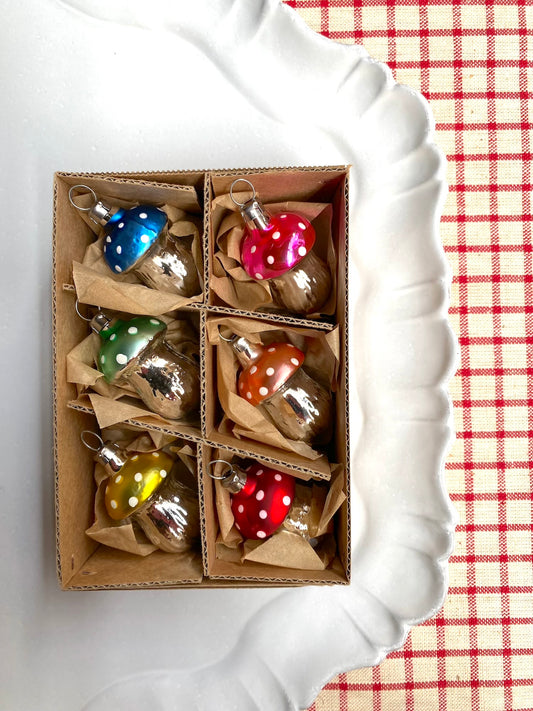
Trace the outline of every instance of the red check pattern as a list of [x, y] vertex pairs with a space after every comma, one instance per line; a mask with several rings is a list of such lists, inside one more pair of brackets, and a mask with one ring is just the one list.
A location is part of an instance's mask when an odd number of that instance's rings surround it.
[[450, 387], [454, 401], [457, 441], [447, 461], [447, 485], [460, 517], [450, 569], [449, 596], [437, 617], [412, 630], [404, 647], [375, 668], [342, 674], [327, 685], [309, 711], [469, 711], [524, 711], [533, 709], [533, 563], [532, 546], [533, 378], [532, 161], [533, 101], [533, 0], [447, 0], [287, 0], [313, 29], [339, 42], [362, 44], [373, 57], [389, 64], [397, 81], [420, 90], [429, 101], [436, 119], [436, 141], [448, 157], [449, 194], [441, 224], [442, 239], [454, 273], [450, 317], [461, 346], [461, 365]]

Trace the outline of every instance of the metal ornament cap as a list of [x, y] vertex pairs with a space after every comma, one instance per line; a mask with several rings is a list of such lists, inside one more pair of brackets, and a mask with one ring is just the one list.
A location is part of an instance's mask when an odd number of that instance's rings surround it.
[[290, 343], [274, 343], [266, 347], [262, 346], [262, 352], [253, 360], [245, 366], [239, 375], [237, 384], [238, 394], [253, 405], [257, 406], [270, 397], [286, 383], [303, 364], [305, 357], [304, 353]]
[[130, 209], [119, 208], [103, 228], [106, 235], [104, 242], [104, 257], [109, 267], [115, 274], [128, 272], [143, 258], [162, 233], [168, 222], [167, 216], [164, 211], [159, 208], [148, 205], [140, 205]]
[[136, 358], [153, 340], [157, 336], [164, 333], [167, 327], [163, 321], [153, 317], [138, 316], [126, 321], [118, 319], [108, 327], [101, 330], [99, 334], [103, 341], [97, 359], [97, 365], [107, 382], [111, 383], [120, 378], [121, 372], [125, 369], [132, 359]]
[[289, 212], [285, 212], [270, 216], [268, 223], [265, 227], [259, 227], [256, 222], [252, 223], [246, 220], [246, 206], [240, 209], [246, 224], [246, 232], [241, 244], [241, 256], [243, 267], [250, 277], [256, 280], [272, 279], [281, 276], [296, 266], [313, 248], [316, 238], [315, 230], [311, 224], [305, 217]]
[[114, 520], [121, 520], [129, 517], [135, 513], [159, 488], [172, 468], [174, 461], [170, 456], [163, 452], [152, 452], [150, 453], [140, 453], [128, 458], [120, 470], [110, 478], [105, 490], [105, 506], [110, 517]]
[[276, 471], [258, 463], [254, 463], [245, 470], [246, 481], [243, 487], [238, 493], [232, 494], [231, 506], [236, 527], [245, 538], [260, 540], [271, 536], [282, 524], [290, 511], [295, 495], [295, 482], [292, 476]]

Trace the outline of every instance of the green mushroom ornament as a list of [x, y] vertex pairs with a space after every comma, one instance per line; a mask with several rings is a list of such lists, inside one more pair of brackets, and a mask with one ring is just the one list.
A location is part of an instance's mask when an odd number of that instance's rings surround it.
[[200, 402], [200, 389], [199, 366], [193, 359], [175, 349], [165, 338], [167, 327], [163, 321], [154, 317], [138, 316], [128, 320], [112, 319], [102, 312], [98, 312], [91, 321], [92, 330], [99, 334], [103, 342], [97, 357], [97, 366], [107, 382], [119, 386], [127, 384], [131, 386], [150, 410], [168, 419], [177, 420], [191, 416], [198, 411]]

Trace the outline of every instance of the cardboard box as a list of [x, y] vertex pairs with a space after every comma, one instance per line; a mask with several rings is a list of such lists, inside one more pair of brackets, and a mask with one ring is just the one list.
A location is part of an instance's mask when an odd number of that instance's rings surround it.
[[[63, 589], [102, 589], [152, 587], [197, 587], [323, 584], [346, 584], [350, 578], [349, 451], [347, 295], [348, 279], [348, 167], [329, 167], [225, 171], [193, 171], [128, 174], [88, 174], [56, 173], [54, 188], [54, 271], [53, 294], [54, 328], [54, 413], [56, 492], [57, 558], [58, 575]], [[68, 202], [69, 187], [80, 183], [90, 186], [98, 194], [124, 201], [169, 204], [197, 214], [203, 223], [203, 293], [171, 314], [186, 314], [199, 326], [202, 393], [200, 420], [196, 425], [165, 421], [142, 410], [124, 420], [128, 428], [175, 436], [196, 448], [202, 532], [201, 551], [187, 559], [157, 550], [144, 558], [96, 543], [84, 533], [94, 521], [95, 482], [92, 455], [79, 440], [82, 430], [99, 428], [94, 412], [97, 399], [67, 380], [67, 356], [88, 334], [87, 325], [76, 315], [73, 264], [81, 262], [95, 235]], [[219, 431], [216, 367], [216, 347], [206, 338], [210, 322], [235, 316], [271, 328], [302, 330], [320, 335], [338, 333], [338, 355], [335, 436], [326, 456], [313, 459], [264, 444], [244, 436]], [[225, 304], [210, 287], [218, 225], [212, 214], [213, 201], [225, 192], [238, 176], [252, 180], [263, 202], [302, 201], [328, 203], [331, 207], [331, 233], [336, 255], [336, 293], [332, 313], [310, 319], [268, 310], [250, 311]], [[347, 498], [335, 516], [336, 559], [332, 566], [322, 571], [280, 567], [250, 561], [229, 563], [216, 558], [218, 529], [214, 484], [207, 471], [207, 463], [215, 450], [245, 459], [258, 460], [304, 480], [330, 481], [332, 463], [340, 465], [342, 488]], [[89, 286], [80, 301], [97, 307], [98, 283]], [[142, 309], [128, 308], [128, 313], [144, 313]]]

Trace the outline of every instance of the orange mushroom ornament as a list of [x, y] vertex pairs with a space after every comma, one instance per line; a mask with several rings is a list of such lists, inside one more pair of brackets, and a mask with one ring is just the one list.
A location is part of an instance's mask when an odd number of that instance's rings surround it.
[[272, 343], [266, 346], [252, 343], [245, 338], [235, 335], [224, 339], [230, 343], [242, 367], [237, 380], [237, 393], [251, 404], [259, 408], [285, 437], [312, 445], [325, 445], [331, 440], [334, 415], [332, 393], [308, 374], [303, 368], [305, 357], [304, 353], [292, 344], [285, 342]]

